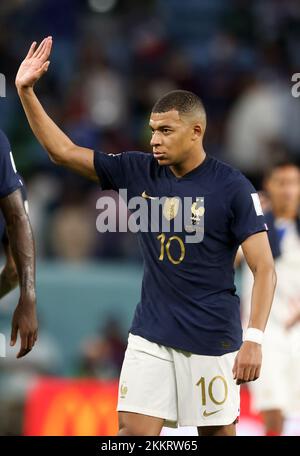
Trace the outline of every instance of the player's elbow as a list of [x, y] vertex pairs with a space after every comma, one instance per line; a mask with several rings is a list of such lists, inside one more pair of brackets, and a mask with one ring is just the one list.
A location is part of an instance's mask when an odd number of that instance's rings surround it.
[[53, 163], [56, 165], [60, 165], [61, 166], [64, 164], [63, 155], [62, 153], [56, 153], [48, 151], [48, 154], [51, 161]]
[[66, 144], [60, 145], [60, 147], [54, 148], [50, 150], [48, 149], [47, 151], [50, 159], [52, 163], [56, 165], [63, 166], [68, 166], [73, 149], [77, 146], [71, 142], [69, 142]]
[[253, 272], [254, 276], [254, 277], [258, 278], [259, 277], [263, 278], [264, 281], [266, 281], [271, 284], [271, 286], [275, 289], [277, 282], [277, 276], [274, 262], [272, 257], [272, 259], [266, 259], [259, 262], [256, 266]]
[[273, 266], [272, 275], [272, 280], [274, 289], [276, 288], [277, 282], [277, 275], [276, 271], [275, 266]]
[[273, 265], [269, 267], [269, 269], [268, 276], [271, 284], [271, 288], [272, 287], [274, 291], [275, 290], [277, 283], [277, 276], [274, 264], [273, 262]]

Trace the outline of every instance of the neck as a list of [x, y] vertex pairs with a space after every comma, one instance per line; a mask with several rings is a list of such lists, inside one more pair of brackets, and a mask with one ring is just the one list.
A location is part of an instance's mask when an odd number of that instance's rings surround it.
[[298, 214], [298, 208], [279, 208], [273, 207], [273, 213], [275, 217], [276, 218], [280, 218], [288, 220], [294, 220], [297, 218]]
[[183, 177], [183, 176], [191, 171], [201, 165], [204, 160], [206, 156], [206, 154], [203, 148], [199, 149], [196, 154], [191, 154], [190, 158], [186, 160], [181, 163], [174, 165], [170, 165], [170, 168], [173, 173], [176, 177]]

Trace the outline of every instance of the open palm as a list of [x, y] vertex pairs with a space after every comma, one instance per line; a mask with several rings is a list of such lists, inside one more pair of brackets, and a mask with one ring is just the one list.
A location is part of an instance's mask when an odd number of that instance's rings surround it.
[[47, 70], [50, 63], [48, 59], [51, 53], [52, 41], [52, 37], [46, 37], [40, 44], [36, 49], [37, 44], [36, 42], [32, 43], [28, 53], [24, 60], [21, 64], [19, 68], [18, 72], [16, 76], [16, 85], [18, 89], [29, 87], [33, 87], [34, 85]]

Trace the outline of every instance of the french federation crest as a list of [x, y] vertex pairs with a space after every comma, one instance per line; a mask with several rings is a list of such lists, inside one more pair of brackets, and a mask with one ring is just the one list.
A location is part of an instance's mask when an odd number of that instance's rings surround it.
[[180, 200], [176, 197], [172, 197], [170, 198], [166, 198], [163, 208], [163, 214], [165, 218], [169, 221], [173, 219], [177, 216], [179, 208]]
[[187, 214], [187, 223], [185, 227], [186, 231], [189, 232], [196, 232], [201, 235], [201, 240], [199, 240], [199, 241], [203, 240], [204, 234], [204, 218], [205, 210], [204, 201], [204, 197], [197, 197], [195, 202], [192, 203], [189, 214]]
[[120, 390], [120, 396], [121, 398], [125, 398], [126, 395], [128, 391], [128, 388], [125, 383], [122, 383]]
[[204, 206], [198, 206], [198, 200], [192, 204], [191, 209], [191, 214], [192, 212], [191, 218], [192, 224], [195, 225], [201, 221], [201, 217], [203, 217], [205, 210]]

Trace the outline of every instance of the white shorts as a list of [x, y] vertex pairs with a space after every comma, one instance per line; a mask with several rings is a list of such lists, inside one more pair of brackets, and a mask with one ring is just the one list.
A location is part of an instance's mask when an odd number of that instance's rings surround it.
[[120, 377], [117, 410], [138, 413], [165, 419], [164, 426], [172, 427], [181, 426], [198, 426], [227, 425], [233, 423], [239, 415], [240, 398], [239, 393], [240, 388], [233, 379], [232, 369], [237, 352], [226, 354], [222, 356], [204, 356], [166, 347], [149, 341], [139, 336], [129, 334], [128, 343]]
[[285, 415], [296, 412], [300, 412], [300, 341], [299, 332], [293, 331], [285, 332], [271, 329], [273, 328], [268, 326], [262, 348], [263, 355], [261, 373], [259, 379], [254, 382], [249, 383], [252, 399], [251, 403], [253, 411], [260, 411], [277, 409], [282, 410]]

